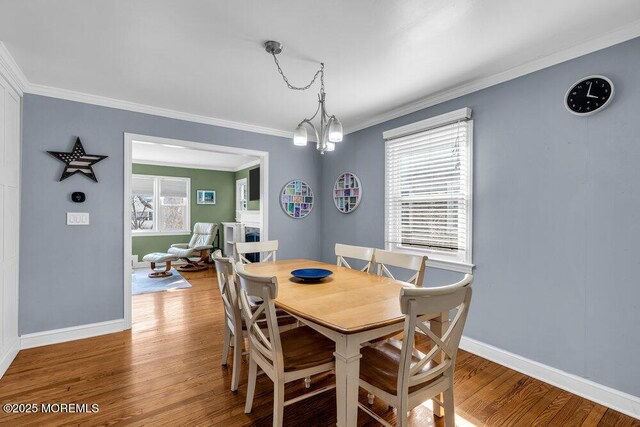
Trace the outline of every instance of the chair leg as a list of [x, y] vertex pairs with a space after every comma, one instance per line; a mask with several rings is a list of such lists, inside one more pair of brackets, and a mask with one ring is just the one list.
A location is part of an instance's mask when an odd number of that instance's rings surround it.
[[245, 413], [251, 413], [255, 389], [257, 377], [257, 364], [250, 356], [249, 367], [248, 382], [246, 399], [245, 408]]
[[398, 427], [408, 427], [408, 396], [404, 396], [401, 400], [396, 412], [397, 422]]
[[444, 401], [445, 423], [445, 427], [455, 427], [455, 409], [454, 400], [453, 385], [451, 384], [449, 388], [444, 392]]
[[223, 349], [221, 365], [225, 366], [226, 364], [227, 366], [227, 360], [228, 356], [231, 337], [231, 331], [228, 325], [225, 322], [225, 328], [223, 340]]
[[232, 376], [231, 391], [236, 391], [238, 388], [240, 376], [241, 368], [241, 363], [243, 348], [243, 340], [241, 335], [237, 334], [233, 336], [234, 347]]
[[274, 384], [274, 398], [273, 421], [273, 427], [282, 427], [283, 423], [284, 407], [284, 395], [285, 391], [284, 382], [280, 381], [276, 381]]

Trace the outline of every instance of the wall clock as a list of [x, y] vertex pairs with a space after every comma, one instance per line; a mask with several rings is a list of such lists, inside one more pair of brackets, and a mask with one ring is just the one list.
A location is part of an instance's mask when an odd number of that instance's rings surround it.
[[571, 86], [565, 96], [565, 105], [568, 110], [575, 115], [584, 116], [590, 115], [605, 108], [612, 100], [615, 92], [613, 82], [605, 76], [597, 75], [592, 75], [581, 79]]

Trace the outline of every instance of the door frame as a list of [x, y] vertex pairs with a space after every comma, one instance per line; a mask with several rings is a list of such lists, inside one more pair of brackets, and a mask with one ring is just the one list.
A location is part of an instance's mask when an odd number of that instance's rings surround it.
[[131, 214], [129, 208], [129, 195], [131, 190], [132, 166], [132, 144], [134, 140], [139, 140], [161, 144], [179, 145], [187, 148], [231, 154], [249, 155], [258, 157], [260, 166], [260, 195], [260, 207], [262, 223], [261, 234], [264, 240], [268, 240], [269, 210], [269, 152], [256, 150], [198, 142], [143, 135], [124, 132], [124, 165], [123, 172], [124, 182], [123, 205], [123, 234], [124, 238], [123, 257], [124, 266], [123, 289], [124, 293], [123, 297], [124, 309], [123, 316], [125, 329], [131, 329], [132, 323], [132, 306], [131, 283], [132, 265], [131, 267], [132, 234], [129, 224]]

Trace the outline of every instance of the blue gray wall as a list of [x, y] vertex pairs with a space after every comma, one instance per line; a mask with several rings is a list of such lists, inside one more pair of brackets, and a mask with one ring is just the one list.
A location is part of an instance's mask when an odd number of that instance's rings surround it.
[[[640, 333], [640, 282], [638, 275], [640, 264], [640, 165], [640, 38], [462, 97], [349, 135], [335, 152], [326, 154], [322, 162], [322, 189], [330, 189], [340, 172], [351, 171], [360, 176], [364, 189], [362, 203], [354, 213], [345, 216], [334, 208], [329, 190], [322, 193], [323, 259], [333, 260], [333, 246], [337, 241], [383, 248], [384, 234], [383, 192], [384, 151], [382, 131], [464, 107], [473, 108], [474, 130], [474, 187], [473, 260], [475, 267], [474, 299], [465, 335], [480, 341], [640, 397]], [[589, 74], [604, 74], [612, 79], [616, 87], [616, 97], [608, 108], [591, 117], [577, 117], [567, 112], [563, 104], [564, 93], [574, 81]], [[430, 284], [450, 283], [461, 276], [441, 270], [427, 269], [426, 281]]]
[[[320, 211], [315, 209], [306, 219], [295, 220], [285, 216], [278, 203], [278, 194], [285, 183], [294, 178], [303, 178], [319, 195], [320, 165], [316, 151], [310, 147], [298, 149], [293, 147], [288, 139], [177, 120], [34, 95], [24, 95], [21, 242], [19, 329], [21, 335], [36, 332], [123, 318], [123, 136], [125, 132], [268, 151], [269, 155], [269, 237], [281, 240], [279, 258], [320, 258], [320, 247], [310, 243], [320, 241]], [[57, 182], [64, 165], [47, 154], [46, 150], [66, 151], [70, 149], [76, 136], [80, 137], [88, 153], [110, 156], [94, 167], [100, 183], [95, 183], [82, 176], [73, 176], [62, 182]], [[66, 226], [66, 211], [89, 212], [91, 223], [87, 228]], [[84, 191], [88, 200], [82, 204], [71, 203], [70, 196], [72, 191]]]

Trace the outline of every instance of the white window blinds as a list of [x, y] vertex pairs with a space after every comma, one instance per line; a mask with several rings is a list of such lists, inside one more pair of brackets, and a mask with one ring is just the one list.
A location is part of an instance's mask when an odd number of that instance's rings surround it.
[[185, 179], [161, 178], [160, 181], [160, 197], [167, 197], [188, 198], [188, 181]]
[[386, 141], [386, 231], [385, 241], [388, 250], [426, 252], [430, 259], [466, 264], [471, 264], [471, 121], [464, 119]]

